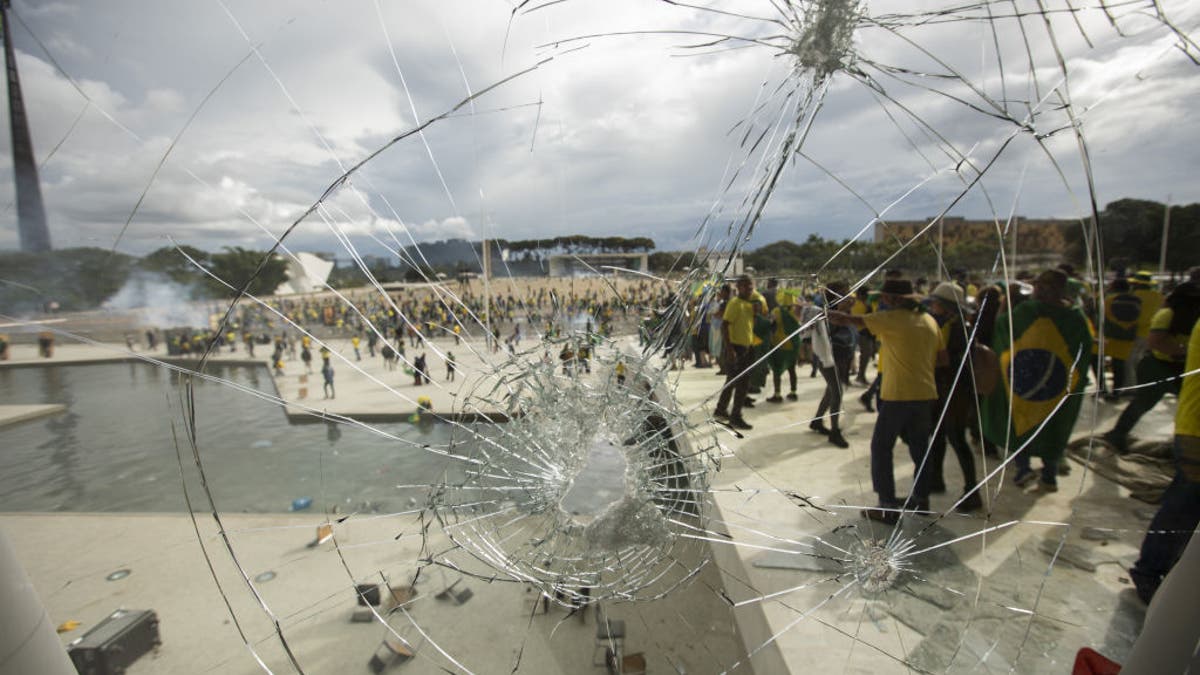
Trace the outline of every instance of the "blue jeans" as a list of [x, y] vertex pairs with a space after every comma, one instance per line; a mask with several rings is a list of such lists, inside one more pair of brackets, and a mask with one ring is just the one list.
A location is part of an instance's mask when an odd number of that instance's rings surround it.
[[[1140, 594], [1145, 590], [1151, 595], [1182, 554], [1200, 520], [1200, 483], [1189, 482], [1181, 470], [1177, 468], [1174, 479], [1164, 494], [1158, 511], [1153, 518], [1142, 544], [1139, 558], [1131, 570], [1131, 574]], [[1177, 436], [1176, 441], [1176, 460], [1178, 464], [1181, 453]]]
[[896, 494], [893, 464], [893, 451], [897, 438], [901, 439], [907, 444], [910, 456], [914, 464], [914, 481], [911, 495], [914, 500], [923, 501], [928, 499], [930, 489], [928, 477], [931, 470], [919, 471], [927, 449], [930, 437], [932, 411], [935, 401], [896, 401], [880, 400], [878, 408], [878, 414], [871, 441], [871, 472], [873, 488], [878, 495], [880, 506], [895, 506], [900, 504]]

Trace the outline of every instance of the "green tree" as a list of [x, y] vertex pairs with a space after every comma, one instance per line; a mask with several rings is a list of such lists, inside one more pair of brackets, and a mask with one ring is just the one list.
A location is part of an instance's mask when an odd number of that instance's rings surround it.
[[239, 247], [225, 247], [221, 253], [212, 254], [210, 258], [210, 269], [216, 277], [235, 289], [231, 290], [219, 282], [209, 279], [208, 284], [219, 296], [230, 297], [235, 295], [236, 291], [248, 283], [247, 292], [254, 295], [266, 295], [274, 293], [275, 289], [288, 278], [286, 262], [279, 255], [258, 251], [250, 250]]
[[0, 253], [0, 278], [0, 311], [11, 314], [19, 312], [41, 310], [51, 302], [57, 302], [62, 310], [73, 311], [96, 308], [120, 289], [128, 280], [135, 259], [130, 256], [97, 248], [72, 248], [36, 253], [14, 252]]
[[138, 260], [137, 265], [138, 269], [148, 272], [161, 274], [178, 283], [186, 284], [203, 280], [207, 275], [190, 261], [188, 257], [205, 266], [209, 263], [210, 257], [208, 253], [192, 246], [182, 245], [178, 247], [164, 247], [156, 250]]
[[695, 252], [656, 252], [648, 255], [648, 266], [651, 272], [663, 274], [680, 272], [686, 267], [695, 265]]

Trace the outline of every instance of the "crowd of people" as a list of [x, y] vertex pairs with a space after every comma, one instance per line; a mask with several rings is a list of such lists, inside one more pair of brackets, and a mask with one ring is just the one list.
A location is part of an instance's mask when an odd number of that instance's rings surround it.
[[[515, 284], [503, 279], [495, 282], [486, 296], [478, 281], [455, 287], [433, 284], [413, 285], [381, 292], [360, 290], [343, 294], [324, 293], [240, 303], [232, 309], [215, 304], [208, 308], [210, 326], [146, 330], [146, 345], [152, 352], [161, 338], [169, 356], [198, 357], [206, 353], [243, 352], [253, 358], [257, 350], [270, 354], [270, 365], [282, 374], [285, 362], [301, 358], [306, 373], [312, 373], [311, 339], [350, 341], [355, 359], [382, 357], [386, 370], [402, 368], [413, 375], [415, 385], [431, 383], [425, 354], [417, 352], [431, 340], [453, 339], [455, 345], [468, 338], [485, 337], [491, 350], [515, 352], [524, 338], [555, 338], [580, 329], [596, 337], [631, 331], [644, 314], [672, 297], [667, 283], [644, 280], [556, 279]], [[447, 379], [453, 379], [458, 369], [447, 361]], [[137, 337], [132, 334], [126, 337], [132, 350]]]
[[[360, 335], [369, 341], [371, 333], [408, 340], [411, 347], [423, 339], [478, 336], [490, 331], [519, 335], [522, 323], [537, 333], [562, 332], [570, 323], [590, 321], [598, 334], [612, 334], [616, 322], [637, 320], [639, 308], [655, 306], [670, 292], [665, 284], [646, 281], [596, 284], [569, 280], [561, 284], [529, 285], [521, 289], [499, 281], [487, 297], [474, 284], [456, 288], [440, 285], [419, 285], [385, 292], [357, 291], [346, 294], [267, 299], [263, 304], [240, 303], [226, 322], [227, 330], [236, 334], [249, 333], [258, 339], [297, 327], [341, 337]], [[226, 308], [213, 306], [213, 318], [221, 317]]]
[[[1070, 471], [1064, 455], [1083, 403], [1090, 373], [1104, 402], [1125, 406], [1103, 439], [1118, 455], [1129, 452], [1129, 435], [1139, 420], [1167, 394], [1179, 395], [1175, 442], [1177, 475], [1150, 530], [1177, 534], [1148, 538], [1131, 576], [1146, 601], [1185, 546], [1200, 517], [1200, 396], [1196, 343], [1200, 332], [1200, 268], [1193, 269], [1188, 279], [1159, 291], [1151, 274], [1116, 275], [1101, 290], [1076, 277], [1069, 264], [1009, 281], [986, 284], [960, 274], [927, 290], [895, 270], [887, 271], [879, 288], [852, 287], [846, 281], [784, 290], [772, 279], [761, 292], [746, 274], [718, 289], [709, 303], [695, 302], [691, 348], [695, 367], [709, 367], [710, 355], [725, 378], [713, 416], [741, 433], [752, 429], [746, 411], [756, 407], [771, 375], [771, 404], [796, 400], [796, 367], [806, 364], [825, 381], [825, 390], [808, 426], [838, 448], [849, 446], [838, 424], [850, 378], [867, 389], [858, 397], [866, 411], [877, 413], [870, 443], [871, 478], [878, 505], [863, 512], [867, 518], [894, 525], [906, 511], [930, 511], [930, 496], [948, 491], [943, 467], [947, 444], [952, 448], [962, 473], [962, 492], [951, 507], [966, 512], [984, 507], [976, 470], [977, 451], [1012, 463], [1012, 482], [1031, 493], [1057, 492], [1059, 476]], [[915, 475], [909, 494], [899, 495], [894, 476], [893, 449], [898, 440], [906, 444]], [[781, 397], [782, 374], [787, 373], [791, 392]], [[868, 369], [878, 356], [873, 376]]]
[[[700, 287], [686, 303], [665, 283], [647, 281], [560, 286], [529, 284], [484, 295], [478, 289], [423, 286], [380, 294], [272, 299], [265, 304], [241, 304], [231, 312], [222, 330], [166, 331], [163, 336], [169, 352], [185, 355], [242, 346], [252, 357], [256, 346], [274, 346], [270, 362], [278, 369], [299, 350], [306, 371], [313, 372], [310, 335], [351, 340], [355, 360], [380, 355], [389, 370], [403, 366], [418, 387], [432, 382], [424, 348], [429, 340], [487, 336], [490, 349], [515, 351], [523, 336], [548, 339], [583, 330], [591, 337], [640, 329], [643, 345], [652, 344], [658, 326], [689, 327], [689, 335], [673, 334], [663, 343], [677, 368], [686, 358], [725, 377], [713, 416], [739, 432], [749, 432], [755, 406], [797, 403], [798, 369], [825, 383], [822, 397], [808, 416], [810, 429], [841, 449], [849, 446], [842, 425], [848, 389], [863, 387], [856, 400], [875, 417], [870, 443], [870, 473], [877, 504], [863, 515], [893, 525], [907, 512], [931, 510], [930, 496], [950, 492], [943, 467], [948, 445], [963, 476], [951, 508], [971, 512], [984, 506], [976, 469], [980, 452], [1011, 463], [1014, 484], [1033, 493], [1056, 492], [1059, 475], [1070, 470], [1065, 455], [1091, 376], [1104, 403], [1122, 407], [1114, 425], [1099, 436], [1115, 453], [1126, 454], [1138, 421], [1166, 395], [1180, 396], [1176, 443], [1178, 470], [1156, 522], [1158, 529], [1191, 532], [1200, 517], [1200, 389], [1185, 374], [1197, 370], [1196, 329], [1200, 315], [1200, 267], [1185, 281], [1160, 289], [1151, 273], [1120, 273], [1100, 283], [1079, 279], [1069, 264], [1054, 268], [989, 283], [956, 271], [948, 281], [932, 284], [889, 269], [878, 286], [837, 281], [784, 288], [773, 278], [761, 290], [746, 274], [709, 292]], [[1142, 596], [1148, 599], [1188, 539], [1161, 537], [1148, 542], [1132, 575]], [[590, 372], [590, 343], [557, 340], [564, 375]], [[897, 492], [893, 454], [897, 441], [906, 445], [915, 475], [907, 495]], [[325, 397], [333, 398], [333, 372], [327, 349], [321, 349]], [[444, 359], [447, 380], [454, 380], [458, 367], [452, 354]], [[687, 307], [680, 320], [670, 320], [679, 307]]]

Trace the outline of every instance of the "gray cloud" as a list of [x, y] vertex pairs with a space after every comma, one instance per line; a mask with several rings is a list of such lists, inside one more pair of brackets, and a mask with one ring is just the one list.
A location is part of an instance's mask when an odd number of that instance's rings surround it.
[[[178, 141], [122, 240], [121, 249], [139, 254], [165, 244], [167, 236], [204, 248], [264, 244], [287, 227], [341, 172], [340, 166], [358, 161], [413, 125], [412, 111], [384, 37], [385, 26], [421, 120], [443, 113], [465, 96], [554, 53], [554, 60], [477, 100], [424, 134], [401, 142], [374, 159], [352, 183], [359, 192], [337, 195], [326, 214], [376, 253], [369, 237], [402, 227], [421, 241], [456, 236], [525, 238], [570, 232], [648, 234], [667, 247], [684, 246], [714, 204], [719, 227], [733, 220], [761, 171], [731, 128], [749, 117], [758, 96], [767, 99], [752, 121], [760, 129], [780, 116], [778, 86], [790, 71], [788, 61], [762, 47], [695, 54], [679, 47], [700, 40], [679, 35], [608, 36], [538, 48], [576, 35], [665, 27], [760, 36], [776, 29], [761, 22], [673, 8], [660, 2], [564, 3], [510, 20], [507, 6], [461, 2], [384, 5], [382, 24], [372, 3], [258, 3], [230, 8], [295, 102], [295, 107], [254, 56], [237, 66], [182, 135], [178, 134], [209, 92], [248, 54], [250, 46], [217, 3], [17, 4], [17, 10], [96, 105], [67, 133], [86, 103], [18, 24], [14, 32], [38, 156], [61, 144], [42, 170], [55, 245], [112, 245], [171, 140]], [[1053, 20], [1071, 72], [1070, 91], [1089, 141], [1100, 203], [1126, 196], [1198, 201], [1189, 147], [1200, 125], [1184, 106], [1200, 94], [1200, 79], [1162, 30], [1133, 15], [1121, 22], [1134, 35], [1121, 39], [1099, 14], [1082, 17], [1095, 49], [1088, 49], [1072, 23]], [[951, 158], [897, 110], [898, 129], [858, 82], [838, 74], [804, 151], [879, 210], [931, 173], [922, 153], [943, 173], [892, 210], [892, 218], [922, 218], [940, 211], [962, 188]], [[1086, 194], [1075, 140], [1063, 132], [1039, 148], [1026, 133], [1009, 146], [983, 182], [993, 203], [973, 192], [952, 212], [977, 217], [1012, 209], [1029, 216], [1073, 216]], [[804, 158], [796, 158], [778, 187], [752, 243], [807, 235], [850, 236], [871, 218], [871, 209]], [[982, 24], [961, 21], [902, 31], [997, 100], [1032, 98], [1024, 44], [1011, 22], [1003, 28], [1004, 81], [986, 47], [991, 35]], [[889, 93], [962, 151], [984, 163], [1014, 126], [911, 85], [881, 77]], [[872, 62], [939, 71], [928, 55], [878, 28], [860, 29], [856, 48]], [[1062, 79], [1040, 23], [1028, 22], [1041, 89]], [[325, 223], [316, 218], [297, 232], [293, 244], [324, 251], [337, 246]], [[0, 203], [13, 200], [7, 136], [0, 143]], [[1040, 131], [1069, 123], [1054, 98], [1036, 120]], [[919, 81], [981, 105], [981, 97], [958, 84], [926, 78]], [[16, 247], [14, 208], [0, 216], [0, 246]], [[1165, 7], [1183, 27], [1195, 27], [1198, 11], [1179, 1]], [[725, 193], [728, 168], [744, 162], [742, 177]], [[728, 3], [764, 15], [769, 3]], [[136, 139], [115, 126], [97, 108], [136, 133]], [[1063, 186], [1049, 157], [1068, 175]]]

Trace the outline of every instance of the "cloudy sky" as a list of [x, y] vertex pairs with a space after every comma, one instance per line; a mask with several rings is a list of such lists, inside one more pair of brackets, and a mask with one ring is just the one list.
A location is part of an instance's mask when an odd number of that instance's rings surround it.
[[[794, 23], [777, 24], [779, 1], [697, 2], [720, 13], [648, 0], [569, 0], [544, 7], [494, 0], [187, 1], [18, 2], [12, 27], [54, 246], [103, 246], [138, 255], [176, 242], [213, 250], [229, 245], [264, 247], [300, 217], [345, 170], [382, 149], [286, 239], [293, 250], [378, 253], [386, 246], [454, 237], [523, 239], [569, 234], [649, 236], [668, 250], [726, 243], [729, 225], [745, 220], [749, 196], [779, 160], [779, 142], [795, 125], [799, 95], [812, 88], [813, 72], [783, 48], [806, 33]], [[780, 239], [853, 236], [881, 211], [890, 219], [921, 219], [944, 211], [970, 217], [1072, 217], [1087, 210], [1089, 185], [1069, 110], [1086, 140], [1099, 205], [1125, 196], [1183, 203], [1200, 201], [1195, 143], [1200, 137], [1200, 70], [1173, 46], [1178, 39], [1139, 7], [1115, 9], [1122, 37], [1101, 11], [1051, 16], [1052, 41], [1042, 17], [1010, 18], [1012, 4], [997, 3], [993, 22], [966, 15], [931, 16], [950, 2], [870, 3], [839, 54], [844, 65], [818, 93], [821, 102], [798, 154], [786, 164], [749, 243], [752, 247]], [[7, 134], [0, 160], [0, 249], [18, 247]], [[1200, 3], [1177, 1], [1162, 5], [1181, 30], [1200, 36]], [[431, 119], [423, 134], [387, 143]], [[796, 4], [796, 17], [814, 19], [816, 10]], [[1058, 64], [1054, 46], [1065, 55], [1067, 78]], [[823, 0], [825, 9], [844, 7], [842, 0]], [[470, 94], [496, 86], [455, 110]], [[747, 40], [711, 43], [721, 34]]]

